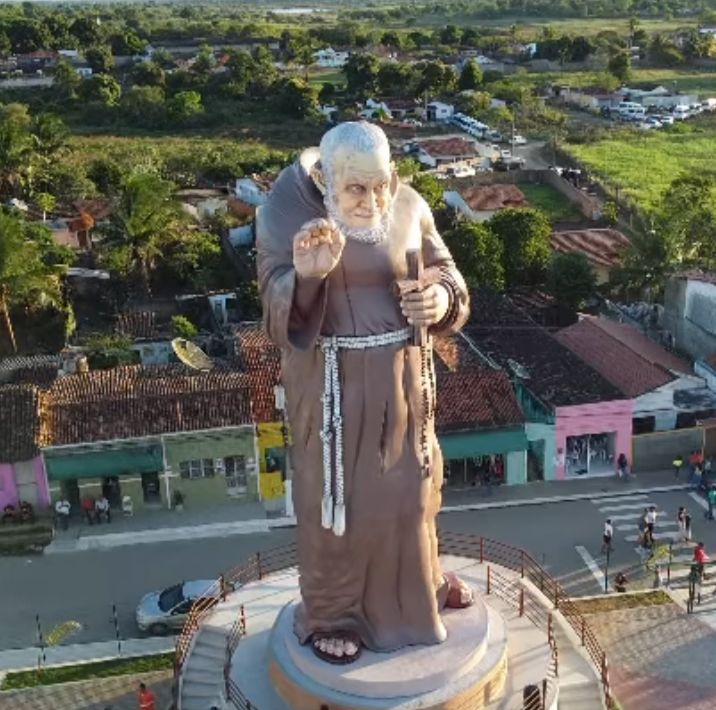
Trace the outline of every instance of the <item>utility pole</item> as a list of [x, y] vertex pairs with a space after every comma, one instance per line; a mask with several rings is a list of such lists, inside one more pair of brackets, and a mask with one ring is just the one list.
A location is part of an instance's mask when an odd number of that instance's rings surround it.
[[609, 590], [609, 585], [608, 581], [609, 569], [610, 556], [611, 548], [611, 540], [606, 548], [605, 566], [604, 573], [604, 593], [607, 594]]

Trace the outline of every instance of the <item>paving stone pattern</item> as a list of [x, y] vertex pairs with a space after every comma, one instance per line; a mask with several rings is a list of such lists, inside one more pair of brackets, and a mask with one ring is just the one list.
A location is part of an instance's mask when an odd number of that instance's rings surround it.
[[589, 615], [589, 622], [607, 653], [610, 664], [610, 676], [615, 696], [625, 710], [713, 710], [716, 706], [716, 676], [713, 671], [716, 654], [716, 632], [698, 619], [698, 615], [688, 615], [675, 603], [622, 610]]
[[171, 703], [172, 670], [165, 670], [144, 674], [128, 675], [22, 690], [0, 692], [0, 710], [138, 710], [138, 684], [144, 681], [153, 691], [157, 699], [156, 710], [169, 710]]

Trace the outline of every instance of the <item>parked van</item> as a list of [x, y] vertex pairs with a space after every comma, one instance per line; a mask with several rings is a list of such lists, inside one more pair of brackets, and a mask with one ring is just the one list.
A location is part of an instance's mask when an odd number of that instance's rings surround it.
[[640, 104], [633, 102], [623, 101], [618, 104], [617, 108], [617, 112], [620, 116], [632, 118], [643, 117], [646, 113], [645, 107]]
[[673, 110], [673, 116], [675, 120], [683, 120], [690, 116], [690, 107], [686, 105], [676, 105]]

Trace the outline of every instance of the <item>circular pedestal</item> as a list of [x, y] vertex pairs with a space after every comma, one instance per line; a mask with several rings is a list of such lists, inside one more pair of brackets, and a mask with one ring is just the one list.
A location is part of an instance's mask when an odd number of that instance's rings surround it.
[[274, 625], [269, 644], [271, 678], [275, 688], [293, 710], [318, 710], [323, 706], [336, 710], [455, 710], [467, 707], [478, 710], [499, 696], [505, 681], [507, 666], [507, 635], [503, 618], [478, 598], [476, 604], [465, 610], [447, 610], [442, 617], [448, 632], [448, 639], [440, 645], [407, 647], [392, 653], [373, 653], [364, 648], [360, 659], [353, 664], [333, 665], [320, 660], [313, 653], [309, 645], [300, 646], [293, 630], [294, 602], [285, 606]]

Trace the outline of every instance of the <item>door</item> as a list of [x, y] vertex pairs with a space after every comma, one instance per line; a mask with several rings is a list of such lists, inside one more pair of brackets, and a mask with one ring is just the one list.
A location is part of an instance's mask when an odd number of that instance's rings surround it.
[[121, 488], [118, 476], [111, 476], [102, 478], [102, 493], [108, 500], [111, 508], [117, 508], [121, 507]]
[[159, 473], [155, 471], [153, 472], [143, 473], [141, 474], [144, 504], [155, 504], [160, 505], [162, 501], [161, 498]]
[[61, 489], [62, 493], [69, 503], [71, 507], [71, 511], [76, 511], [80, 510], [80, 491], [77, 479], [68, 479], [61, 482]]

